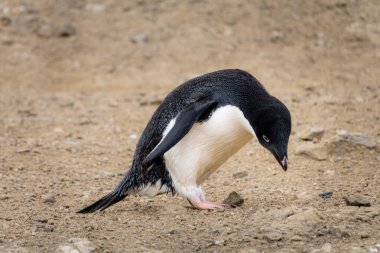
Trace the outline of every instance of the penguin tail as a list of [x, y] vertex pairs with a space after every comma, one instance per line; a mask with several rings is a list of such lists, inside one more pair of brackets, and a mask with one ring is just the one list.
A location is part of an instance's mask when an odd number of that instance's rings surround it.
[[126, 197], [128, 196], [128, 192], [133, 188], [134, 188], [134, 181], [131, 175], [130, 170], [124, 177], [119, 184], [115, 189], [115, 190], [103, 197], [94, 203], [84, 208], [77, 212], [77, 213], [81, 213], [83, 214], [88, 213], [92, 213], [99, 210], [102, 211], [114, 204], [122, 200]]

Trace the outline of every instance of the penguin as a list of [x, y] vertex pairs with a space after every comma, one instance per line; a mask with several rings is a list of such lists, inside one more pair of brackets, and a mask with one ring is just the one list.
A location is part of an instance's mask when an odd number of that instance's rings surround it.
[[256, 138], [261, 145], [271, 152], [284, 171], [288, 169], [288, 157], [287, 150], [289, 138], [291, 131], [291, 114], [285, 105], [279, 100], [271, 95], [257, 79], [247, 72], [239, 69], [227, 69], [206, 74], [185, 82], [169, 93], [154, 113], [138, 141], [131, 166], [114, 190], [94, 203], [82, 209], [77, 213], [90, 213], [107, 208], [132, 194], [144, 195], [152, 197], [164, 193], [178, 194], [188, 200], [194, 208], [209, 210], [231, 208], [229, 205], [207, 201], [200, 185], [205, 179], [251, 139]]

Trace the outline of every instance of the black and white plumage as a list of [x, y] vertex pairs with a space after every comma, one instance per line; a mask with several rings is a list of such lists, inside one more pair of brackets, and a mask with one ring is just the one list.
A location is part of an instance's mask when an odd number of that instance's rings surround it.
[[155, 112], [147, 125], [138, 142], [131, 167], [116, 188], [110, 193], [91, 205], [79, 211], [79, 213], [89, 213], [98, 210], [103, 210], [123, 199], [130, 194], [139, 194], [151, 196], [167, 192], [177, 193], [188, 199], [193, 206], [200, 209], [213, 209], [226, 208], [226, 205], [207, 202], [200, 186], [203, 180], [214, 171], [253, 137], [255, 136], [262, 146], [269, 150], [280, 164], [285, 171], [287, 167], [287, 149], [288, 141], [291, 130], [291, 118], [290, 113], [283, 103], [269, 94], [259, 81], [245, 71], [232, 69], [213, 72], [190, 80], [179, 86], [169, 94]]

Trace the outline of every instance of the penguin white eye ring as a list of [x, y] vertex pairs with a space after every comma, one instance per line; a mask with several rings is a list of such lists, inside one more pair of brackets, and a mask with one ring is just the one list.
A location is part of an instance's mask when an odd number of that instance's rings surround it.
[[[91, 205], [79, 211], [79, 213], [89, 213], [105, 209], [120, 201], [129, 195], [134, 194], [153, 196], [163, 193], [169, 193], [178, 194], [187, 199], [194, 208], [201, 209], [224, 209], [232, 206], [207, 201], [200, 185], [207, 177], [243, 146], [254, 136], [262, 136], [264, 140], [260, 139], [259, 143], [270, 152], [285, 171], [288, 167], [287, 147], [291, 130], [291, 115], [285, 105], [275, 97], [271, 96], [261, 83], [247, 72], [236, 69], [228, 69], [210, 73], [190, 80], [179, 86], [168, 95], [154, 113], [142, 134], [137, 144], [131, 167], [113, 191]], [[270, 139], [271, 145], [266, 144]]]

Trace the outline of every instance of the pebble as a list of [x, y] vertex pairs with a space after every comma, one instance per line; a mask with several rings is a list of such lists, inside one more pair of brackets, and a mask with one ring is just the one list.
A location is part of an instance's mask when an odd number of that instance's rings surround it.
[[42, 202], [45, 203], [54, 203], [56, 201], [55, 198], [55, 194], [53, 193], [48, 193], [42, 196]]
[[320, 194], [319, 193], [319, 197], [324, 198], [331, 198], [333, 194], [333, 192], [325, 192]]
[[377, 145], [376, 141], [371, 138], [367, 135], [362, 133], [355, 133], [351, 134], [349, 133], [345, 130], [338, 130], [337, 133], [340, 138], [340, 141], [343, 141], [353, 144], [366, 147], [370, 149], [376, 148], [378, 146]]
[[33, 236], [36, 235], [37, 230], [38, 231], [49, 232], [53, 232], [54, 230], [54, 226], [52, 225], [50, 225], [42, 223], [38, 223], [34, 225], [33, 224], [31, 231], [31, 233]]
[[58, 246], [56, 253], [90, 253], [94, 251], [95, 251], [96, 247], [92, 242], [86, 239], [78, 238], [70, 238], [68, 243]]
[[328, 152], [327, 148], [323, 146], [318, 144], [306, 143], [307, 144], [302, 144], [297, 147], [296, 148], [295, 154], [298, 155], [306, 156], [306, 157], [319, 161], [327, 160]]
[[75, 29], [71, 24], [67, 23], [66, 24], [65, 23], [59, 32], [58, 35], [61, 37], [69, 37], [75, 35], [76, 31]]
[[363, 206], [367, 207], [371, 206], [371, 205], [368, 199], [367, 199], [363, 196], [357, 195], [354, 195], [350, 196], [344, 197], [344, 199], [347, 205], [350, 206]]
[[263, 239], [267, 239], [266, 240], [271, 242], [275, 241], [279, 241], [282, 240], [283, 237], [282, 234], [281, 234], [277, 232], [272, 232], [265, 234], [263, 237]]
[[321, 250], [322, 252], [327, 253], [331, 252], [332, 250], [332, 245], [330, 243], [326, 243], [322, 246]]
[[246, 171], [242, 171], [240, 172], [234, 173], [233, 176], [234, 179], [238, 179], [243, 178], [248, 176], [248, 173]]
[[236, 192], [234, 191], [233, 190], [223, 202], [224, 204], [228, 204], [234, 206], [240, 206], [244, 203], [244, 199]]
[[321, 127], [317, 126], [313, 126], [315, 127], [310, 127], [303, 130], [298, 134], [298, 138], [302, 140], [308, 141], [319, 140], [322, 138], [325, 132], [325, 129]]
[[290, 241], [302, 241], [303, 240], [301, 236], [296, 235], [292, 237], [291, 236]]
[[133, 43], [139, 44], [148, 42], [149, 41], [149, 37], [147, 33], [145, 33], [141, 32], [136, 34], [131, 37], [130, 36], [130, 41]]

